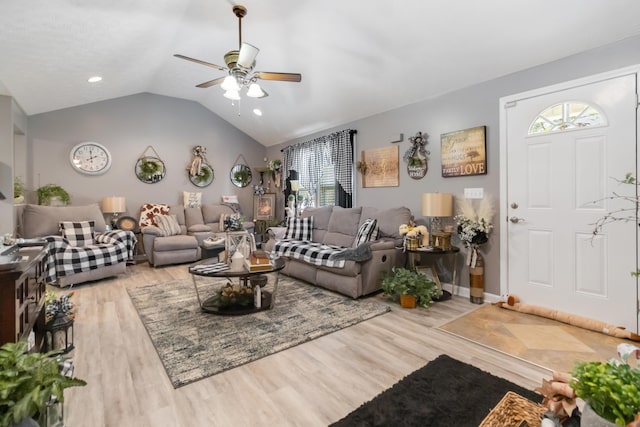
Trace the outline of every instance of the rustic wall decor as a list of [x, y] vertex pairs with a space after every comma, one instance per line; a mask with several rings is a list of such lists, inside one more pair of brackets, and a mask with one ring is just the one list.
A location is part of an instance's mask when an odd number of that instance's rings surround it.
[[480, 126], [474, 128], [443, 134], [441, 136], [441, 157], [442, 177], [448, 177], [478, 175], [487, 174], [486, 145], [486, 126]]
[[428, 134], [420, 132], [418, 132], [414, 137], [410, 137], [409, 140], [412, 145], [410, 149], [406, 151], [403, 157], [404, 161], [407, 162], [407, 172], [412, 179], [422, 179], [426, 174], [428, 170], [428, 156], [430, 153], [425, 147], [428, 142]]
[[362, 173], [362, 187], [388, 187], [399, 186], [399, 146], [391, 146], [381, 148], [366, 150], [361, 151], [361, 160], [366, 166], [366, 173]]

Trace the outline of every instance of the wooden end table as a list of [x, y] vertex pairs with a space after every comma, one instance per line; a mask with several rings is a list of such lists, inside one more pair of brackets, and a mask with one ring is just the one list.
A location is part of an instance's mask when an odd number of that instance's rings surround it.
[[[436, 273], [437, 274], [435, 263], [426, 264], [422, 264], [422, 257], [425, 256], [427, 258], [440, 257], [445, 256], [451, 260], [452, 280], [452, 290], [454, 294], [457, 284], [456, 257], [455, 255], [460, 251], [460, 247], [452, 246], [447, 249], [442, 249], [434, 247], [423, 247], [413, 250], [407, 249], [408, 254], [409, 268], [415, 270], [417, 265], [431, 265]], [[439, 279], [435, 281], [439, 289], [443, 291], [443, 296], [438, 300], [445, 300], [451, 298], [451, 293], [442, 289]]]

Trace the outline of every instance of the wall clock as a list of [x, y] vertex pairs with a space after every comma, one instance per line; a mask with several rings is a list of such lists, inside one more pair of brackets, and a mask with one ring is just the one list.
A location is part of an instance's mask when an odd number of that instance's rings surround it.
[[96, 142], [82, 142], [73, 147], [70, 152], [70, 161], [73, 168], [78, 172], [90, 175], [97, 175], [105, 173], [110, 168], [112, 160], [111, 155], [107, 148], [101, 144]]

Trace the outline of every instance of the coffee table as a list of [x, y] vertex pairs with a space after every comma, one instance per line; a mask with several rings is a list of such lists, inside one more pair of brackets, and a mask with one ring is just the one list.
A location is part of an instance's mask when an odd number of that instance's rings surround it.
[[[189, 268], [193, 281], [199, 304], [202, 310], [209, 313], [223, 315], [243, 315], [271, 309], [275, 304], [280, 271], [285, 267], [284, 260], [279, 258], [271, 260], [272, 266], [269, 270], [250, 272], [245, 268], [241, 271], [232, 271], [228, 270], [218, 271], [199, 271], [198, 267], [209, 265], [220, 264], [216, 258], [210, 258], [192, 264]], [[214, 294], [210, 296], [201, 298], [200, 292], [198, 288], [197, 277], [222, 278], [226, 278], [230, 282], [237, 278], [239, 286], [253, 288], [251, 278], [260, 275], [271, 275], [270, 279], [273, 280], [273, 285], [271, 290], [261, 290], [261, 307], [257, 307], [253, 304], [243, 306], [239, 305], [223, 306], [220, 305], [220, 291], [221, 287], [215, 289]], [[263, 287], [267, 283], [259, 285]]]

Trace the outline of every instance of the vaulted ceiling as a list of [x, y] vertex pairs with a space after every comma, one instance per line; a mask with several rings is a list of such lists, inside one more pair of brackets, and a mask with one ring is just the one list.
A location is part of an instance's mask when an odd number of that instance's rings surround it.
[[[640, 3], [636, 0], [404, 0], [241, 0], [2, 0], [0, 7], [0, 94], [12, 95], [28, 115], [144, 92], [195, 100], [264, 145], [269, 146], [527, 68], [640, 34]], [[259, 47], [256, 70], [302, 73], [302, 82], [259, 81], [270, 96], [260, 99], [244, 98], [232, 104], [217, 86], [202, 90], [194, 85], [226, 75], [223, 71], [173, 57], [177, 53], [224, 66], [224, 54], [238, 47], [238, 22], [232, 11], [233, 4], [243, 4], [249, 12], [242, 22], [243, 41]], [[92, 85], [86, 80], [97, 74], [104, 79]], [[251, 112], [257, 106], [264, 112], [260, 118]]]

